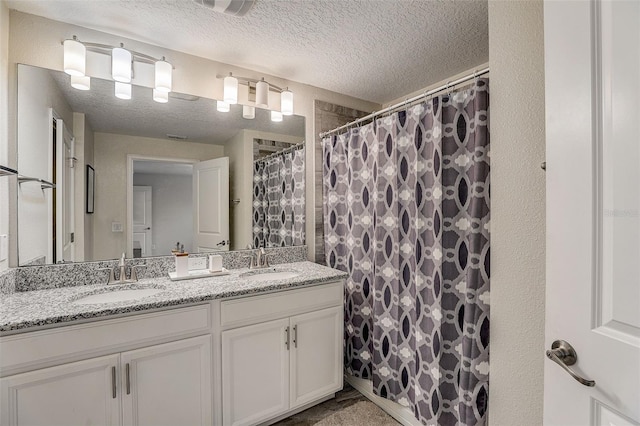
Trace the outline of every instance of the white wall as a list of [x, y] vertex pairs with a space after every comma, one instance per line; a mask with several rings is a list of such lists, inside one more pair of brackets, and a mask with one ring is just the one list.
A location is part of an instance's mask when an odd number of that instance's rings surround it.
[[[127, 220], [126, 202], [127, 198], [127, 155], [196, 160], [207, 160], [223, 156], [224, 147], [216, 145], [129, 136], [95, 132], [94, 137], [95, 189], [94, 238], [94, 259], [112, 259], [118, 257], [122, 252], [126, 252]], [[123, 232], [111, 232], [111, 222], [120, 222], [123, 226]]]
[[155, 248], [151, 250], [153, 255], [170, 255], [177, 241], [184, 245], [185, 251], [191, 252], [193, 244], [193, 175], [140, 174], [134, 173], [134, 185], [147, 186], [152, 186], [152, 243]]
[[[15, 157], [10, 161], [8, 137], [8, 79], [9, 45], [9, 11], [4, 1], [0, 0], [0, 165], [15, 167]], [[10, 193], [9, 188], [10, 182], [15, 182], [15, 178], [0, 178], [0, 235], [9, 235], [9, 217]], [[0, 262], [0, 271], [7, 269], [9, 265], [8, 259]]]
[[[12, 68], [17, 62], [62, 71], [63, 59], [61, 41], [74, 35], [83, 40], [114, 45], [124, 42], [129, 48], [157, 57], [165, 56], [175, 65], [173, 84], [174, 91], [216, 99], [222, 99], [223, 83], [213, 76], [225, 75], [229, 72], [251, 78], [264, 78], [281, 87], [289, 87], [295, 94], [294, 113], [306, 117], [306, 165], [314, 165], [314, 157], [313, 142], [315, 138], [314, 103], [316, 99], [366, 111], [379, 110], [380, 105], [311, 86], [267, 75], [148, 44], [81, 27], [66, 24], [27, 14], [11, 11], [9, 66], [9, 134], [10, 148], [15, 145], [15, 127], [16, 118], [14, 114], [16, 99], [11, 96], [12, 87], [15, 87], [15, 73]], [[306, 225], [310, 259], [313, 259], [314, 238], [314, 178], [313, 167], [307, 167], [306, 174], [307, 180], [306, 207], [307, 221]], [[90, 53], [87, 72], [90, 76], [108, 78], [109, 62], [108, 57]], [[10, 221], [10, 239], [14, 242], [16, 217], [15, 209], [11, 208]], [[142, 78], [145, 73], [150, 77], [151, 70], [142, 70], [137, 75]], [[13, 200], [9, 197], [0, 200], [0, 205], [5, 202], [13, 204]], [[15, 241], [12, 245], [12, 258], [15, 262]]]
[[262, 139], [286, 142], [297, 144], [305, 140], [301, 137], [249, 130], [242, 130], [224, 144], [224, 155], [229, 157], [230, 167], [230, 199], [239, 199], [240, 203], [230, 208], [230, 228], [231, 250], [243, 249], [253, 242], [252, 220], [253, 182], [253, 139]]
[[540, 166], [545, 154], [543, 0], [529, 1], [490, 1], [489, 8], [491, 143], [491, 298], [490, 422], [494, 425], [541, 425], [543, 420], [544, 311], [545, 291], [545, 175]]
[[[18, 170], [21, 175], [42, 179], [53, 182], [54, 178], [52, 164], [53, 160], [52, 153], [50, 111], [51, 107], [62, 119], [68, 129], [73, 129], [73, 114], [63, 95], [47, 70], [33, 67], [21, 67], [19, 72], [18, 91], [19, 102], [18, 113], [21, 118], [18, 124], [18, 138], [20, 148], [18, 154]], [[19, 208], [19, 240], [20, 264], [26, 264], [45, 256], [47, 263], [52, 263], [50, 247], [51, 217], [50, 206], [54, 192], [50, 189], [43, 190], [37, 182], [26, 182], [18, 186]]]

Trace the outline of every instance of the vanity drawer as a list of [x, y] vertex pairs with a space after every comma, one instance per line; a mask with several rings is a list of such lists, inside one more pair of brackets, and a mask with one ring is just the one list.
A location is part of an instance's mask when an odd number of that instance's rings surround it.
[[344, 292], [343, 281], [332, 282], [332, 283], [317, 285], [299, 289], [276, 292], [264, 295], [246, 297], [222, 301], [220, 310], [222, 330], [228, 329], [312, 311], [330, 307], [342, 305]]
[[41, 368], [57, 364], [111, 353], [211, 332], [211, 304], [205, 304], [183, 308], [179, 308], [86, 323], [0, 337], [0, 377], [36, 368]]

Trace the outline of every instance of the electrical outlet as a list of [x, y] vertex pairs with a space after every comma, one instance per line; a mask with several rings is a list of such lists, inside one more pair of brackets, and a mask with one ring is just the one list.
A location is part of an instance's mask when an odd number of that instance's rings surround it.
[[205, 257], [189, 257], [188, 262], [189, 260], [188, 269], [191, 270], [206, 269], [207, 267], [207, 258]]

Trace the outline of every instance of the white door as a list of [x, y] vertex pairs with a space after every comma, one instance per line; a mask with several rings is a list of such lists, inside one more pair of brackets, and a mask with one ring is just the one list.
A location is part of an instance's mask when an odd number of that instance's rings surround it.
[[201, 336], [193, 338], [121, 353], [121, 374], [123, 406], [123, 424], [128, 425], [148, 425], [152, 426], [171, 425], [212, 425], [212, 401], [211, 336]]
[[[566, 340], [575, 350], [578, 361], [568, 367], [578, 376], [595, 382], [595, 387], [581, 384], [551, 358], [545, 361], [544, 420], [547, 425], [640, 425], [640, 260], [640, 1], [547, 1], [544, 10], [545, 43], [547, 162], [546, 172], [547, 212], [546, 350], [557, 340]], [[567, 355], [558, 349], [548, 355]]]
[[343, 370], [342, 365], [343, 330], [342, 307], [331, 308], [291, 317], [292, 342], [291, 363], [291, 408], [302, 405], [342, 389]]
[[152, 186], [133, 186], [133, 215], [132, 219], [133, 229], [133, 243], [134, 255], [136, 249], [141, 248], [141, 257], [151, 256], [153, 252], [152, 227]]
[[119, 359], [118, 355], [106, 356], [62, 365], [7, 377], [0, 379], [1, 397], [0, 424], [10, 426], [61, 425], [120, 425], [120, 398], [116, 372]]
[[75, 155], [74, 147], [75, 143], [74, 137], [66, 127], [62, 119], [56, 119], [56, 257], [55, 262], [66, 261], [75, 261], [74, 206], [75, 181], [74, 177]]
[[223, 251], [228, 251], [230, 243], [229, 238], [229, 162], [228, 157], [204, 161], [194, 164], [193, 174], [194, 230], [194, 248], [196, 252]]
[[289, 408], [289, 371], [290, 337], [289, 318], [248, 326], [222, 332], [222, 384], [223, 406], [223, 424], [227, 426], [252, 425], [276, 416]]

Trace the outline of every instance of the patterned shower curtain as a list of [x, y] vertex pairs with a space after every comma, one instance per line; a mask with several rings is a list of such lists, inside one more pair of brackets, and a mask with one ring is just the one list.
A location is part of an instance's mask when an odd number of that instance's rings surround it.
[[349, 374], [372, 380], [375, 393], [410, 408], [423, 424], [473, 425], [486, 423], [488, 402], [489, 336], [489, 104], [488, 79], [478, 79], [470, 88], [434, 98], [341, 135], [323, 139], [323, 153], [325, 246], [327, 265], [349, 272], [345, 290], [345, 368]]
[[305, 149], [303, 147], [254, 161], [253, 210], [253, 247], [275, 247], [305, 245]]

